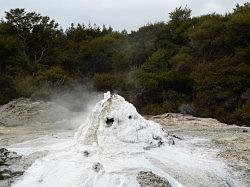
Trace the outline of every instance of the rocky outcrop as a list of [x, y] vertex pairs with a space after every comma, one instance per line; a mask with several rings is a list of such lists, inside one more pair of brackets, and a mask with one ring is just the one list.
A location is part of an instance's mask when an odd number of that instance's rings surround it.
[[1, 148], [0, 151], [0, 186], [9, 186], [17, 177], [21, 176], [24, 172], [24, 168], [20, 168], [19, 164], [22, 158], [23, 157], [16, 154], [18, 153], [10, 151], [4, 148]]
[[0, 106], [0, 147], [3, 147], [33, 139], [47, 135], [51, 135], [52, 136], [58, 132], [63, 132], [70, 131], [73, 133], [74, 129], [78, 127], [82, 122], [82, 116], [77, 112], [73, 112], [68, 109], [62, 105], [55, 102], [36, 100], [36, 101], [26, 98], [20, 98], [10, 102], [7, 104]]
[[36, 101], [32, 101], [31, 99], [25, 98], [20, 98], [9, 102], [9, 103], [2, 106], [0, 106], [0, 126], [14, 127], [18, 126], [29, 125], [35, 126], [35, 125], [39, 126], [48, 123], [52, 123], [63, 120], [69, 118], [72, 113], [71, 113], [65, 107], [61, 106], [56, 103], [52, 102], [47, 102], [38, 100]]
[[23, 175], [25, 170], [32, 165], [33, 162], [37, 159], [41, 157], [45, 156], [46, 152], [39, 152], [32, 154], [28, 156], [21, 156], [16, 153], [16, 152], [8, 150], [9, 149], [4, 148], [0, 148], [0, 186], [9, 186], [19, 177]]

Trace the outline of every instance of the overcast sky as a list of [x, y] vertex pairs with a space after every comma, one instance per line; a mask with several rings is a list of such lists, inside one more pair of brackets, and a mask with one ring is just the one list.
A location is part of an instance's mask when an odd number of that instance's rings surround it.
[[101, 26], [104, 24], [108, 26], [111, 25], [116, 30], [121, 30], [125, 29], [129, 31], [134, 30], [148, 23], [153, 23], [159, 21], [164, 21], [168, 20], [168, 13], [172, 11], [175, 7], [186, 6], [192, 9], [192, 15], [195, 16], [214, 12], [222, 14], [233, 10], [236, 4], [242, 4], [248, 1], [246, 0], [0, 0], [0, 18], [4, 18], [5, 13], [3, 13], [11, 8], [24, 8], [28, 11], [34, 11], [50, 17], [60, 24], [64, 28], [69, 27], [71, 23], [82, 23], [86, 24], [91, 23], [95, 23]]

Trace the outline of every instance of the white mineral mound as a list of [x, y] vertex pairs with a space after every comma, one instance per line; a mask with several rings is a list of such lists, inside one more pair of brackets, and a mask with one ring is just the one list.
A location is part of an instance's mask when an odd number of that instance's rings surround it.
[[133, 143], [142, 148], [147, 149], [155, 147], [159, 147], [167, 142], [171, 143], [171, 139], [168, 138], [168, 135], [160, 125], [154, 122], [145, 120], [136, 110], [134, 106], [126, 101], [122, 96], [116, 95], [110, 96], [110, 92], [107, 92], [103, 100], [97, 104], [90, 118], [87, 123], [81, 126], [76, 138], [77, 140], [78, 147], [84, 147], [81, 145], [95, 145], [99, 148], [106, 149], [111, 149], [115, 147], [120, 148], [127, 145], [128, 143], [133, 144]]
[[[227, 175], [224, 164], [213, 157], [209, 157], [209, 152], [204, 153], [200, 150], [196, 150], [184, 142], [177, 142], [173, 146], [173, 140], [168, 134], [160, 125], [154, 122], [146, 120], [138, 113], [133, 105], [125, 101], [124, 98], [118, 95], [112, 95], [108, 92], [104, 95], [104, 99], [97, 104], [88, 120], [80, 127], [75, 136], [74, 141], [70, 144], [63, 144], [51, 145], [50, 153], [45, 157], [36, 161], [26, 172], [22, 178], [13, 185], [16, 186], [40, 186], [53, 187], [58, 186], [62, 187], [87, 186], [103, 187], [132, 186], [140, 186], [137, 176], [140, 171], [151, 171], [155, 174], [165, 179], [173, 186], [182, 186], [175, 178], [179, 176], [186, 176], [190, 186], [228, 186]], [[175, 176], [169, 176], [169, 171], [179, 174]]]

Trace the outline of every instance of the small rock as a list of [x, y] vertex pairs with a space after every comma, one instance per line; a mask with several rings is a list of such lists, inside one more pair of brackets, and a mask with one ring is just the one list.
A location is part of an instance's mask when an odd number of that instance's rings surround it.
[[168, 180], [155, 174], [151, 171], [140, 171], [137, 176], [137, 180], [141, 187], [171, 187], [171, 185]]
[[171, 113], [167, 113], [166, 115], [165, 113], [165, 118], [173, 118], [174, 117]]
[[165, 143], [160, 140], [158, 143], [158, 147], [159, 147]]
[[11, 178], [11, 172], [7, 170], [3, 170], [5, 171], [1, 171], [0, 174], [0, 180], [5, 180], [9, 178]]
[[175, 145], [175, 142], [173, 138], [169, 138], [168, 143], [170, 145]]
[[98, 163], [94, 163], [92, 167], [94, 170], [94, 171], [99, 172], [103, 167], [103, 165], [101, 163], [97, 162]]
[[180, 140], [182, 140], [184, 139], [178, 136], [173, 134], [172, 137]]
[[247, 133], [249, 131], [247, 129], [243, 129], [243, 131], [241, 132]]
[[0, 182], [1, 180], [0, 186], [9, 186], [9, 183], [11, 183], [18, 177], [24, 174], [24, 166], [21, 166], [20, 162], [22, 158], [22, 156], [18, 155], [16, 152], [10, 151], [5, 148], [0, 148]]
[[5, 148], [0, 148], [0, 154], [4, 154], [8, 152], [10, 152]]
[[85, 157], [88, 157], [90, 153], [89, 153], [86, 149], [83, 153]]

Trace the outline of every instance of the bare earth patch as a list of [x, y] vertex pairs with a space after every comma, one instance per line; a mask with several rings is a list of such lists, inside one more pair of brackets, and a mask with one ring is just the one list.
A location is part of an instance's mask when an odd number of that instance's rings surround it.
[[182, 139], [198, 138], [205, 139], [209, 140], [207, 144], [198, 146], [202, 146], [207, 147], [218, 149], [218, 157], [223, 159], [227, 164], [232, 171], [233, 177], [243, 185], [241, 186], [246, 186], [250, 184], [250, 127], [241, 127], [234, 125], [228, 125], [220, 122], [214, 119], [206, 118], [198, 118], [191, 116], [187, 115], [167, 113], [162, 115], [152, 116], [147, 116], [147, 118], [157, 122], [161, 124], [165, 128], [175, 137]]

